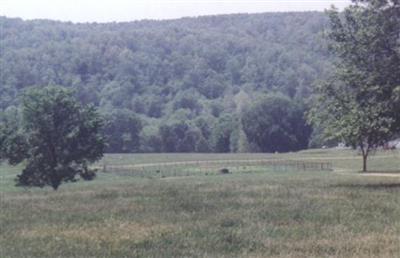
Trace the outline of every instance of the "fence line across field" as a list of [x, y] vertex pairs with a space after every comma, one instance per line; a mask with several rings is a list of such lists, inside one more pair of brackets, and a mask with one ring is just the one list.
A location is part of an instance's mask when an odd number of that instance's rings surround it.
[[104, 172], [122, 172], [139, 174], [144, 176], [149, 172], [154, 172], [162, 174], [162, 172], [167, 170], [175, 175], [179, 172], [184, 172], [181, 170], [187, 170], [185, 175], [189, 175], [189, 169], [197, 168], [199, 173], [207, 173], [207, 170], [212, 169], [225, 167], [234, 168], [242, 167], [242, 169], [248, 167], [261, 167], [265, 166], [272, 167], [273, 169], [278, 171], [283, 170], [312, 171], [332, 171], [332, 164], [328, 162], [307, 161], [295, 160], [270, 159], [266, 160], [259, 159], [255, 160], [205, 160], [189, 161], [167, 162], [154, 163], [115, 165], [103, 163], [102, 167], [97, 167]]

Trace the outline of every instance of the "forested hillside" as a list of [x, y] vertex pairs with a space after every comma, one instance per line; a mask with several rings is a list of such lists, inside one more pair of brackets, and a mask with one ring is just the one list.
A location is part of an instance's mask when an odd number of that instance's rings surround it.
[[[81, 102], [98, 106], [106, 121], [105, 133], [109, 141], [108, 152], [226, 152], [249, 151], [289, 151], [308, 147], [311, 130], [305, 123], [303, 115], [311, 86], [316, 80], [325, 78], [330, 69], [329, 56], [321, 36], [328, 20], [323, 13], [307, 12], [303, 13], [280, 13], [225, 15], [162, 21], [142, 21], [125, 23], [89, 24], [77, 24], [44, 20], [27, 21], [0, 17], [0, 109], [5, 110], [18, 104], [18, 96], [25, 88], [33, 86], [59, 85], [72, 88]], [[243, 115], [254, 119], [242, 119]]]

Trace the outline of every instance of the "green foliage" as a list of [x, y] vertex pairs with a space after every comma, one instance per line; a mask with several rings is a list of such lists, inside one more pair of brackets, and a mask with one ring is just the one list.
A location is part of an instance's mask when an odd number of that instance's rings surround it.
[[104, 133], [107, 137], [107, 143], [108, 145], [106, 149], [107, 153], [127, 153], [138, 152], [140, 145], [140, 141], [139, 134], [142, 129], [142, 124], [141, 120], [137, 117], [130, 111], [126, 109], [116, 109], [111, 112], [105, 115], [105, 120], [107, 121], [104, 127]]
[[213, 147], [215, 152], [234, 152], [235, 144], [233, 141], [236, 131], [239, 125], [239, 122], [236, 116], [229, 115], [225, 114], [219, 118], [214, 127], [212, 134], [212, 141]]
[[208, 148], [201, 131], [197, 128], [181, 120], [182, 121], [176, 121], [172, 123], [164, 124], [160, 126], [159, 133], [161, 138], [162, 146], [162, 150], [165, 152], [193, 152], [197, 151], [202, 152], [206, 151]]
[[[106, 125], [107, 136], [110, 140], [108, 151], [120, 151], [125, 152], [138, 151], [147, 152], [160, 150], [157, 143], [162, 139], [155, 133], [163, 124], [171, 124], [184, 119], [190, 129], [190, 136], [186, 137], [185, 144], [201, 142], [202, 148], [195, 145], [181, 148], [195, 151], [200, 150], [223, 151], [254, 150], [246, 147], [246, 141], [239, 129], [229, 141], [229, 146], [221, 147], [222, 137], [215, 148], [217, 131], [223, 131], [215, 120], [227, 115], [240, 116], [240, 111], [232, 100], [235, 95], [245, 93], [251, 101], [262, 92], [280, 92], [302, 102], [309, 94], [311, 84], [317, 79], [324, 79], [329, 68], [329, 58], [322, 42], [319, 37], [328, 19], [322, 13], [310, 12], [306, 13], [235, 15], [214, 16], [166, 21], [147, 21], [126, 23], [92, 24], [77, 24], [49, 21], [25, 21], [0, 17], [1, 37], [0, 65], [2, 69], [0, 79], [0, 110], [19, 103], [18, 94], [28, 87], [54, 84], [73, 88], [79, 101], [84, 104], [93, 104], [112, 121]], [[141, 122], [143, 128], [152, 128], [150, 133], [141, 131], [135, 119], [127, 118], [134, 114]], [[199, 117], [207, 117], [207, 129], [196, 122]], [[113, 118], [109, 115], [119, 113], [123, 110], [125, 118]], [[112, 132], [112, 128], [123, 128], [123, 133]], [[170, 151], [176, 151], [180, 148], [161, 146]], [[132, 119], [132, 132], [126, 128]], [[202, 136], [194, 136], [199, 129]], [[136, 135], [140, 137], [138, 146]]]
[[360, 148], [363, 154], [364, 162], [364, 172], [366, 168], [366, 161], [370, 150], [375, 148], [385, 143], [394, 135], [400, 131], [400, 103], [397, 93], [400, 81], [400, 5], [398, 1], [369, 0], [371, 1], [354, 1], [355, 5], [349, 6], [341, 15], [335, 8], [329, 12], [331, 24], [331, 29], [328, 35], [331, 48], [338, 58], [335, 73], [330, 79], [318, 85], [315, 90], [315, 104], [313, 109], [310, 113], [311, 121], [323, 128], [328, 138], [339, 138], [351, 146]]
[[250, 142], [256, 144], [261, 151], [266, 152], [283, 152], [300, 150], [307, 147], [309, 137], [311, 132], [310, 127], [306, 125], [306, 122], [303, 116], [304, 111], [301, 106], [295, 103], [285, 96], [280, 94], [271, 94], [263, 97], [245, 111], [242, 118], [243, 129]]
[[15, 165], [21, 162], [27, 155], [26, 151], [26, 147], [27, 143], [25, 138], [19, 127], [20, 127], [20, 118], [18, 113], [18, 109], [14, 107], [10, 107], [1, 115], [0, 120], [0, 160], [8, 160], [9, 164]]
[[151, 152], [161, 152], [162, 150], [162, 140], [159, 134], [159, 128], [156, 126], [146, 126], [148, 127], [144, 127], [140, 134], [141, 144], [141, 151], [146, 153]]
[[[5, 145], [6, 151], [6, 157], [13, 165], [26, 160], [26, 166], [17, 178], [18, 185], [25, 186], [37, 186], [41, 187], [49, 185], [56, 190], [62, 182], [76, 181], [76, 174], [86, 180], [94, 179], [95, 172], [88, 168], [89, 164], [98, 160], [102, 157], [105, 145], [100, 130], [103, 122], [93, 106], [82, 106], [74, 99], [71, 92], [61, 87], [49, 86], [42, 88], [31, 88], [23, 95], [21, 109], [22, 113], [21, 122], [18, 128], [15, 128], [17, 136], [6, 137]], [[14, 127], [12, 123], [6, 125]]]

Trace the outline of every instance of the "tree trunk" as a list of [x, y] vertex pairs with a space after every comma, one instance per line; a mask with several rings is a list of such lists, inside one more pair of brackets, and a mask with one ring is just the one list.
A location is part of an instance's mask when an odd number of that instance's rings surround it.
[[362, 150], [363, 164], [363, 168], [362, 172], [366, 172], [367, 170], [367, 160], [370, 148], [370, 146], [368, 145], [365, 146], [362, 142], [360, 145], [361, 152]]
[[362, 155], [363, 157], [363, 170], [361, 171], [366, 172], [367, 172], [367, 163], [368, 153], [366, 153]]

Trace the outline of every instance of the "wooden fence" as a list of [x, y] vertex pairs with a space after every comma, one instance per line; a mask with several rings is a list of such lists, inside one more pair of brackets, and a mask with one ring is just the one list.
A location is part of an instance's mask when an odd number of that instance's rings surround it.
[[223, 168], [227, 168], [231, 171], [238, 172], [250, 172], [259, 170], [280, 171], [332, 171], [332, 164], [329, 162], [294, 160], [271, 160], [266, 160], [213, 160], [207, 161], [203, 160], [199, 161], [169, 162], [160, 163], [115, 165], [111, 164], [103, 164], [102, 167], [98, 167], [102, 172], [111, 173], [116, 173], [121, 175], [147, 177], [167, 177], [176, 176], [207, 175], [216, 173]]

